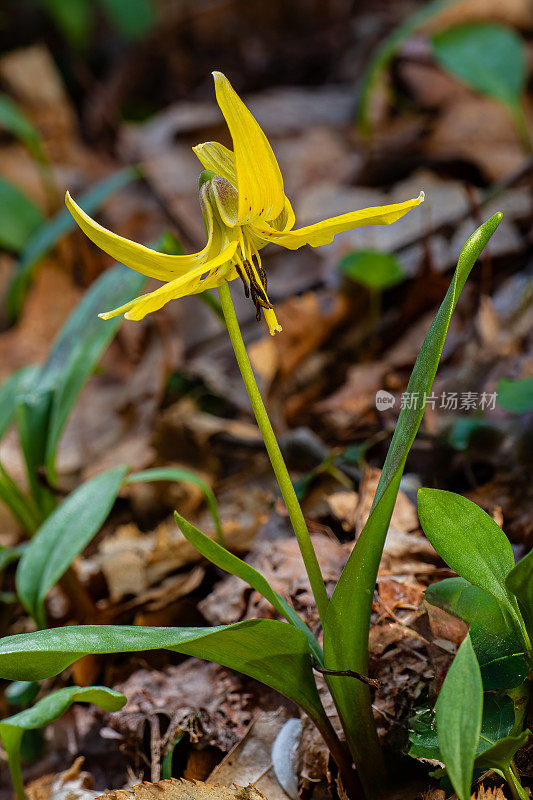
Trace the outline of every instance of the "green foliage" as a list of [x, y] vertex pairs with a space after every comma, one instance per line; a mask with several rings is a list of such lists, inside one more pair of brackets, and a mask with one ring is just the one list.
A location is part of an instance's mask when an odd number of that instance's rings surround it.
[[[328, 607], [324, 631], [324, 648], [325, 664], [328, 669], [339, 670], [353, 669], [362, 674], [367, 674], [368, 634], [374, 586], [384, 544], [407, 456], [420, 424], [424, 408], [406, 408], [401, 411], [385, 462], [369, 517], [338, 582]], [[500, 223], [502, 215], [497, 213], [475, 231], [463, 247], [451, 285], [423, 343], [406, 390], [420, 397], [429, 395], [439, 361], [451, 317], [467, 278], [482, 250]], [[368, 686], [358, 682], [353, 685], [340, 678], [330, 678], [328, 682], [334, 694], [341, 716], [345, 720], [357, 719], [362, 735], [346, 730], [350, 746], [356, 753], [361, 750], [363, 737], [369, 740], [375, 737]]]
[[145, 277], [118, 265], [104, 273], [87, 291], [68, 319], [55, 340], [48, 358], [34, 384], [39, 394], [53, 393], [44, 454], [44, 465], [51, 465], [65, 424], [82, 388], [93, 371], [101, 355], [116, 333], [122, 321], [120, 317], [106, 323], [97, 316], [104, 303], [121, 304], [137, 294], [146, 281]]
[[211, 628], [154, 628], [138, 626], [76, 626], [5, 637], [0, 642], [0, 675], [10, 679], [38, 680], [56, 675], [86, 654], [103, 654], [165, 649], [215, 662], [259, 680], [292, 700], [303, 708], [321, 730], [328, 725], [314, 681], [307, 636], [295, 626], [274, 620], [260, 619]]
[[[248, 582], [250, 586], [263, 594], [290, 623], [273, 620], [253, 620], [215, 628], [153, 628], [118, 626], [75, 626], [7, 637], [0, 641], [0, 674], [1, 678], [35, 680], [54, 676], [85, 655], [165, 649], [214, 661], [250, 676], [279, 691], [302, 707], [320, 729], [339, 764], [350, 764], [323, 710], [315, 683], [312, 657], [321, 662], [322, 654], [312, 634], [288, 603], [277, 594], [260, 573], [199, 531], [178, 515], [176, 520], [187, 539], [213, 563]], [[324, 660], [327, 668], [366, 674], [369, 621], [378, 566], [405, 462], [423, 415], [423, 408], [402, 409], [368, 520], [330, 601], [324, 596]], [[27, 431], [34, 426], [31, 444], [51, 472], [53, 464], [48, 440], [57, 443], [67, 412], [59, 413], [54, 409], [68, 405], [69, 391], [61, 404], [54, 393], [56, 375], [78, 392], [83, 380], [65, 380], [63, 370], [70, 370], [69, 342], [83, 337], [83, 329], [75, 325], [43, 375], [37, 375], [34, 392], [27, 391], [22, 400], [30, 411], [20, 416]], [[422, 346], [407, 389], [421, 396], [430, 392], [451, 317], [466, 280], [479, 254], [501, 220], [499, 213], [482, 225], [465, 244], [451, 285]], [[373, 720], [368, 685], [353, 678], [329, 675], [327, 679], [345, 730], [351, 755], [356, 761], [362, 783], [370, 789], [380, 767], [378, 744]], [[59, 525], [50, 523], [46, 537], [40, 532], [34, 541], [42, 541], [41, 561], [65, 565], [93, 534], [79, 520], [88, 521], [88, 515], [77, 516], [76, 508]], [[40, 615], [45, 593], [60, 572], [59, 565], [48, 580], [42, 578], [26, 592], [29, 605]], [[191, 480], [190, 472], [162, 469], [130, 475], [126, 480]], [[316, 576], [308, 563], [315, 551], [302, 549], [309, 574]], [[117, 474], [113, 491], [108, 492], [108, 507], [122, 480]], [[464, 783], [467, 776], [462, 761], [455, 772]], [[68, 556], [56, 556], [57, 552], [69, 549]], [[69, 501], [65, 501], [53, 515], [59, 514]], [[449, 712], [443, 700], [444, 719]], [[32, 464], [40, 460], [32, 453]], [[459, 666], [466, 648], [460, 651]], [[83, 497], [84, 486], [77, 490]], [[22, 562], [18, 572], [24, 575]]]
[[4, 93], [0, 93], [0, 127], [10, 133], [25, 145], [35, 158], [42, 161], [46, 159], [42, 147], [42, 141], [40, 133], [37, 129], [20, 110], [16, 104]]
[[439, 748], [453, 786], [460, 800], [470, 800], [470, 787], [472, 780], [473, 766], [480, 736], [483, 705], [483, 689], [481, 676], [475, 653], [468, 635], [461, 645], [445, 679], [435, 707], [435, 719]]
[[370, 134], [372, 125], [371, 117], [372, 99], [375, 91], [382, 81], [385, 73], [401, 46], [423, 25], [438, 14], [441, 10], [459, 0], [433, 0], [428, 2], [399, 26], [384, 40], [370, 60], [361, 83], [358, 102], [358, 123], [361, 131], [366, 134]]
[[261, 594], [278, 612], [282, 616], [302, 631], [307, 637], [310, 650], [321, 665], [323, 660], [322, 651], [316, 639], [296, 611], [276, 592], [272, 588], [264, 576], [254, 568], [215, 542], [186, 520], [175, 511], [175, 519], [178, 526], [185, 537], [198, 551], [202, 555], [221, 569], [240, 578]]
[[474, 89], [497, 99], [506, 105], [511, 107], [519, 103], [525, 88], [527, 73], [525, 49], [523, 41], [519, 35], [511, 29], [497, 24], [481, 23], [469, 23], [456, 26], [434, 35], [432, 42], [434, 55], [439, 63]]
[[515, 380], [502, 379], [498, 381], [497, 390], [497, 402], [504, 409], [515, 413], [520, 414], [533, 410], [533, 377]]
[[365, 250], [360, 250], [347, 254], [338, 265], [339, 272], [354, 282], [362, 285], [371, 290], [383, 290], [402, 282], [404, 278], [404, 272], [398, 259], [395, 255], [379, 251]]
[[46, 627], [44, 604], [47, 593], [64, 574], [74, 559], [92, 539], [107, 517], [115, 501], [125, 476], [126, 468], [120, 467], [101, 474], [81, 485], [67, 497], [59, 507], [52, 512], [37, 532], [24, 552], [19, 564], [16, 575], [17, 592], [21, 602], [40, 627]]
[[520, 686], [526, 678], [529, 670], [529, 662], [525, 652], [520, 628], [514, 620], [491, 594], [473, 585], [461, 577], [446, 579], [430, 586], [425, 593], [426, 601], [465, 621], [470, 627], [470, 636], [480, 667], [485, 690], [505, 689]]
[[[497, 742], [507, 737], [512, 731], [515, 719], [513, 703], [509, 697], [504, 695], [487, 694], [484, 696], [481, 729], [476, 751], [476, 758]], [[439, 743], [435, 719], [435, 709], [424, 709], [417, 712], [410, 722], [410, 732], [409, 736], [410, 744], [409, 755], [420, 758], [443, 761], [443, 757], [439, 747]]]
[[506, 578], [506, 585], [509, 591], [515, 595], [525, 619], [530, 639], [533, 639], [533, 550], [519, 562], [509, 573]]
[[123, 303], [137, 293], [145, 281], [145, 277], [118, 265], [103, 274], [84, 295], [57, 336], [47, 360], [41, 368], [32, 368], [9, 380], [1, 389], [7, 399], [4, 418], [0, 420], [0, 432], [11, 420], [14, 408], [21, 446], [24, 454], [31, 493], [39, 509], [41, 520], [51, 513], [56, 504], [55, 497], [43, 483], [41, 472], [44, 468], [50, 482], [54, 481], [55, 457], [62, 432], [78, 396], [104, 350], [116, 332], [121, 322], [120, 317], [109, 324], [99, 319], [97, 315], [104, 302]]
[[14, 681], [5, 688], [4, 696], [9, 705], [17, 707], [25, 707], [31, 704], [37, 695], [40, 689], [40, 687], [38, 683], [34, 681]]
[[39, 701], [34, 706], [5, 719], [0, 722], [0, 737], [7, 754], [10, 771], [16, 793], [19, 800], [24, 800], [25, 795], [20, 763], [20, 751], [23, 735], [25, 731], [41, 728], [61, 716], [75, 702], [83, 702], [94, 703], [106, 711], [118, 711], [126, 702], [126, 698], [121, 694], [104, 687], [81, 687], [75, 686], [64, 688], [50, 694]]
[[52, 18], [68, 42], [76, 48], [80, 49], [87, 45], [88, 41], [93, 25], [93, 16], [91, 6], [91, 0], [71, 0], [67, 3], [62, 0], [40, 0], [48, 13]]
[[482, 437], [485, 439], [490, 437], [491, 442], [497, 438], [497, 432], [494, 427], [490, 425], [481, 417], [464, 417], [455, 420], [446, 432], [445, 438], [447, 443], [455, 449], [461, 452], [467, 451], [469, 447]]
[[527, 62], [524, 42], [514, 30], [497, 24], [478, 22], [455, 26], [434, 36], [432, 41], [434, 56], [440, 64], [475, 90], [494, 98], [504, 104], [510, 111], [520, 136], [526, 146], [530, 147], [528, 127], [523, 108], [523, 99], [527, 78]]
[[188, 469], [182, 468], [165, 467], [148, 469], [138, 473], [130, 474], [125, 480], [125, 484], [138, 482], [162, 481], [192, 483], [201, 489], [214, 522], [218, 540], [220, 544], [224, 544], [224, 538], [218, 511], [218, 506], [213, 491], [209, 486], [200, 476]]
[[[88, 0], [39, 0], [70, 44], [77, 49], [83, 49], [89, 47], [91, 34], [94, 28], [96, 4]], [[99, 0], [99, 5], [114, 27], [124, 39], [135, 40], [147, 33], [154, 24], [156, 18], [154, 6], [151, 0]]]
[[511, 546], [505, 534], [489, 515], [468, 499], [454, 493], [432, 489], [419, 489], [418, 494], [418, 513], [424, 533], [447, 564], [469, 582], [492, 595], [498, 602], [503, 611], [523, 629], [516, 599], [507, 587], [505, 581], [508, 574], [514, 567], [514, 558]]
[[41, 211], [30, 199], [11, 183], [4, 179], [0, 178], [0, 245], [6, 249], [19, 253], [43, 223], [44, 219]]
[[[44, 224], [39, 227], [25, 246], [10, 284], [7, 297], [7, 312], [10, 322], [15, 322], [20, 313], [35, 270], [41, 260], [55, 245], [59, 239], [68, 233], [76, 229], [76, 224], [68, 210], [64, 208], [58, 212]], [[101, 181], [81, 196], [78, 201], [81, 207], [89, 214], [94, 214], [111, 194], [121, 189], [140, 176], [139, 168], [131, 167], [120, 171]]]
[[121, 33], [123, 37], [129, 40], [134, 40], [138, 39], [147, 33], [154, 25], [156, 18], [154, 4], [149, 0], [99, 0], [100, 4], [116, 29]]
[[28, 497], [19, 487], [0, 463], [0, 499], [6, 506], [14, 517], [28, 534], [31, 535], [36, 531], [41, 519], [41, 514], [33, 498]]
[[[484, 511], [464, 497], [440, 490], [421, 489], [418, 493], [418, 513], [424, 532], [439, 554], [461, 576], [443, 581], [428, 588], [425, 599], [464, 620], [471, 626], [467, 645], [463, 644], [442, 687], [436, 706], [438, 745], [452, 783], [460, 799], [469, 798], [472, 767], [498, 769], [510, 784], [515, 797], [526, 798], [511, 763], [515, 753], [527, 740], [529, 732], [521, 732], [529, 691], [526, 681], [531, 664], [531, 643], [521, 610], [530, 622], [532, 557], [527, 557], [515, 567], [511, 546], [504, 533]], [[478, 698], [483, 696], [483, 685], [486, 690], [507, 690], [514, 703], [514, 713], [506, 730], [486, 733], [484, 723], [477, 739], [473, 722], [477, 717]], [[427, 730], [426, 719], [421, 715], [415, 722], [411, 754], [418, 755], [425, 744], [434, 747]], [[485, 695], [485, 708], [491, 697]], [[442, 738], [439, 726], [439, 712], [442, 726]], [[463, 646], [466, 654], [459, 658]]]
[[36, 366], [27, 366], [19, 369], [12, 373], [10, 377], [0, 386], [0, 439], [3, 437], [13, 420], [15, 413], [16, 400], [17, 396], [23, 393], [33, 382], [40, 368]]

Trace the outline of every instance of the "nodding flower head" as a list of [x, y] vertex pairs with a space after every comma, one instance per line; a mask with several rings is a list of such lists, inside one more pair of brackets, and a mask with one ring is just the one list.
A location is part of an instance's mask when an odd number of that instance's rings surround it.
[[204, 169], [200, 177], [200, 203], [206, 229], [207, 243], [201, 251], [191, 255], [171, 255], [163, 254], [114, 234], [98, 224], [79, 207], [67, 192], [66, 204], [79, 226], [95, 244], [118, 261], [141, 273], [164, 282], [162, 286], [100, 316], [105, 319], [124, 313], [127, 319], [139, 320], [174, 299], [201, 292], [237, 278], [242, 280], [245, 293], [254, 303], [258, 321], [262, 313], [272, 336], [281, 330], [268, 294], [267, 275], [261, 261], [260, 250], [267, 244], [272, 243], [293, 250], [307, 244], [316, 247], [330, 243], [336, 234], [357, 227], [388, 224], [397, 220], [424, 200], [423, 192], [416, 198], [400, 203], [354, 211], [295, 230], [295, 217], [290, 203], [284, 192], [283, 179], [276, 159], [268, 140], [255, 119], [222, 73], [214, 72], [216, 99], [227, 123], [233, 142], [233, 152], [217, 142], [205, 142], [193, 148]]

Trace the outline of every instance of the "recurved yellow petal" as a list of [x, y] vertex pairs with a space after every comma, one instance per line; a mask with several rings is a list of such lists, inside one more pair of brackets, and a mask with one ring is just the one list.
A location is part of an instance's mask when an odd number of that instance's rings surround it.
[[186, 273], [190, 269], [207, 260], [210, 246], [210, 241], [203, 250], [195, 254], [189, 255], [169, 255], [159, 253], [147, 247], [117, 235], [97, 223], [77, 205], [67, 191], [65, 200], [67, 207], [79, 226], [89, 238], [99, 247], [117, 261], [149, 277], [165, 281], [171, 280]]
[[219, 72], [213, 72], [217, 101], [225, 118], [233, 140], [239, 201], [238, 223], [243, 224], [254, 221], [259, 218], [270, 221], [278, 217], [283, 210], [285, 202], [282, 176], [274, 154], [266, 137], [256, 120], [238, 96], [225, 76]]
[[205, 169], [212, 170], [215, 174], [225, 178], [236, 187], [237, 185], [237, 179], [235, 167], [235, 160], [234, 153], [224, 146], [216, 142], [210, 142], [200, 143], [192, 148]]
[[158, 310], [171, 300], [212, 288], [220, 283], [221, 274], [213, 274], [202, 280], [202, 275], [212, 271], [228, 262], [228, 270], [231, 266], [229, 263], [235, 252], [238, 243], [234, 241], [216, 257], [167, 283], [152, 292], [142, 295], [111, 311], [99, 314], [102, 319], [108, 319], [124, 313], [128, 320], [141, 320], [149, 313]]
[[317, 247], [330, 243], [337, 234], [354, 228], [370, 226], [391, 224], [399, 219], [424, 200], [424, 193], [420, 192], [419, 197], [405, 202], [378, 207], [374, 207], [352, 212], [328, 219], [315, 224], [298, 229], [281, 232], [275, 230], [272, 226], [261, 223], [254, 224], [254, 232], [264, 237], [264, 241], [272, 242], [286, 248], [294, 250], [306, 244]]

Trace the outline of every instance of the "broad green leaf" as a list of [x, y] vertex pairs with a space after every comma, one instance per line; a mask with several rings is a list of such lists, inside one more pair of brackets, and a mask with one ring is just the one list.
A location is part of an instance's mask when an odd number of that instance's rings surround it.
[[218, 507], [215, 496], [211, 488], [202, 478], [192, 471], [184, 468], [165, 467], [148, 469], [141, 472], [128, 475], [125, 480], [125, 484], [137, 482], [163, 481], [192, 483], [201, 489], [214, 522], [217, 536], [219, 543], [224, 544], [224, 538], [218, 511]]
[[[66, 208], [58, 212], [49, 220], [40, 227], [25, 247], [10, 284], [7, 299], [7, 312], [10, 322], [14, 322], [20, 314], [35, 269], [40, 261], [53, 247], [61, 237], [76, 229], [76, 223]], [[121, 189], [140, 176], [139, 168], [131, 167], [113, 174], [93, 187], [78, 199], [79, 205], [89, 214], [94, 214], [111, 194]]]
[[432, 41], [435, 58], [444, 67], [477, 91], [495, 98], [509, 106], [517, 105], [524, 90], [527, 77], [527, 69], [524, 42], [514, 30], [500, 25], [487, 23], [469, 23], [452, 27], [435, 35]]
[[497, 402], [503, 408], [514, 413], [521, 414], [533, 410], [533, 377], [515, 380], [502, 379], [498, 381], [497, 390]]
[[470, 636], [480, 667], [485, 690], [507, 689], [519, 686], [526, 679], [529, 669], [528, 659], [525, 653], [521, 632], [515, 621], [492, 595], [460, 577], [453, 577], [428, 586], [425, 595], [427, 602], [440, 608], [451, 614], [464, 620], [470, 627]]
[[481, 728], [483, 705], [483, 687], [478, 663], [468, 635], [461, 645], [447, 674], [437, 700], [435, 708], [435, 719], [439, 748], [451, 782], [460, 800], [470, 800], [470, 788], [472, 780], [473, 766], [478, 746]]
[[351, 280], [373, 290], [384, 290], [404, 280], [404, 272], [398, 259], [395, 255], [379, 251], [365, 250], [360, 250], [347, 254], [338, 265], [339, 272]]
[[133, 40], [140, 38], [150, 30], [154, 24], [156, 19], [154, 6], [150, 0], [99, 0], [100, 4], [110, 19], [118, 30], [125, 38]]
[[497, 769], [504, 771], [509, 769], [510, 763], [519, 749], [528, 743], [529, 737], [532, 731], [526, 730], [519, 734], [511, 736], [507, 736], [486, 749], [481, 755], [476, 758], [474, 766], [481, 769]]
[[209, 628], [159, 628], [135, 626], [73, 626], [5, 637], [0, 642], [0, 678], [38, 680], [55, 675], [85, 655], [118, 653], [165, 649], [211, 661], [249, 676], [271, 687], [303, 708], [322, 731], [328, 730], [328, 722], [321, 704], [313, 675], [307, 638], [301, 630], [281, 621], [261, 619], [241, 622], [232, 625]]
[[526, 620], [528, 627], [529, 636], [533, 638], [533, 551], [532, 551], [518, 562], [514, 568], [509, 573], [506, 578], [506, 585], [509, 591], [515, 595]]
[[516, 621], [520, 619], [516, 601], [504, 584], [507, 576], [514, 566], [514, 558], [511, 545], [505, 534], [491, 517], [473, 502], [457, 494], [441, 490], [431, 489], [419, 489], [418, 494], [418, 512], [420, 521], [425, 534], [443, 560], [462, 577], [481, 589], [491, 594]]
[[122, 708], [126, 702], [126, 697], [118, 692], [107, 688], [98, 686], [90, 687], [82, 687], [74, 686], [61, 689], [50, 694], [37, 702], [34, 706], [5, 719], [0, 722], [0, 737], [7, 753], [9, 766], [13, 783], [17, 796], [21, 800], [25, 797], [20, 761], [20, 752], [22, 737], [25, 731], [41, 728], [58, 718], [69, 709], [73, 702], [93, 703], [107, 711], [116, 711]]
[[64, 574], [74, 559], [86, 546], [98, 531], [109, 513], [115, 501], [124, 478], [126, 467], [120, 467], [101, 474], [81, 485], [65, 499], [40, 527], [23, 554], [16, 573], [16, 583], [18, 595], [23, 605], [41, 628], [46, 624], [44, 601], [48, 592]]
[[[484, 697], [481, 730], [476, 754], [476, 758], [498, 741], [510, 733], [515, 722], [514, 706], [512, 700], [506, 695], [485, 694]], [[410, 731], [409, 736], [410, 744], [409, 755], [416, 758], [422, 758], [443, 761], [439, 747], [437, 731], [435, 723], [435, 714], [433, 709], [425, 709], [417, 712], [410, 722]]]
[[18, 253], [23, 249], [34, 234], [43, 225], [44, 217], [39, 208], [24, 194], [12, 184], [0, 177], [0, 246]]
[[53, 390], [53, 400], [46, 443], [45, 459], [47, 465], [52, 463], [66, 421], [82, 389], [104, 350], [116, 333], [122, 321], [120, 317], [106, 322], [97, 317], [106, 303], [120, 305], [135, 296], [146, 281], [145, 277], [119, 264], [104, 273], [91, 285], [62, 328], [54, 342], [49, 356], [36, 381], [39, 393]]
[[[324, 629], [324, 651], [326, 668], [336, 670], [351, 669], [367, 675], [368, 635], [375, 583], [385, 540], [406, 460], [424, 413], [423, 403], [418, 403], [416, 408], [405, 407], [401, 411], [385, 462], [369, 517], [338, 582], [328, 607]], [[463, 247], [451, 285], [423, 343], [406, 391], [422, 398], [430, 393], [451, 318], [463, 287], [477, 259], [502, 219], [502, 214], [496, 214], [475, 231]], [[364, 737], [377, 743], [368, 687], [362, 683], [332, 677], [328, 681], [342, 716], [346, 720], [357, 719], [362, 734], [350, 742], [351, 751], [357, 754]]]
[[359, 92], [357, 113], [358, 117], [358, 125], [363, 133], [370, 134], [372, 126], [372, 98], [375, 91], [380, 84], [386, 71], [402, 45], [406, 41], [429, 20], [438, 14], [443, 9], [459, 0], [434, 0], [431, 2], [427, 2], [389, 35], [380, 45], [370, 60], [362, 79]]
[[218, 567], [246, 582], [268, 600], [275, 609], [292, 624], [304, 632], [308, 640], [310, 649], [320, 665], [323, 661], [322, 651], [319, 644], [308, 627], [290, 604], [274, 591], [264, 576], [257, 570], [230, 552], [207, 536], [181, 516], [175, 511], [176, 523], [187, 540], [202, 555]]
[[27, 366], [19, 369], [12, 373], [10, 377], [0, 386], [0, 438], [2, 438], [11, 424], [14, 418], [17, 395], [24, 392], [32, 382], [39, 370], [39, 366]]

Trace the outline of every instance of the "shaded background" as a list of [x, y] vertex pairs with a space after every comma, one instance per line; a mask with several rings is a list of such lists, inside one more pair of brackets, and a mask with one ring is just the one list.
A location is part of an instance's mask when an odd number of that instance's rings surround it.
[[[231, 144], [214, 97], [211, 70], [223, 70], [251, 108], [273, 144], [299, 226], [361, 207], [408, 199], [425, 190], [426, 203], [393, 226], [348, 232], [320, 250], [265, 251], [270, 293], [285, 333], [271, 339], [236, 281], [231, 286], [252, 358], [331, 583], [337, 578], [354, 535], [362, 527], [414, 360], [432, 318], [447, 288], [461, 246], [478, 224], [499, 209], [505, 218], [470, 280], [450, 329], [434, 392], [497, 393], [500, 381], [533, 377], [531, 238], [532, 202], [531, 153], [502, 102], [474, 90], [436, 62], [431, 36], [461, 23], [495, 22], [515, 31], [525, 55], [527, 74], [522, 101], [528, 129], [532, 130], [533, 8], [529, 0], [444, 2], [402, 38], [381, 70], [369, 98], [366, 127], [356, 122], [372, 58], [389, 35], [431, 4], [408, 2], [167, 0], [4, 0], [0, 14], [0, 90], [22, 110], [42, 138], [24, 142], [0, 120], [0, 176], [24, 194], [34, 208], [15, 218], [9, 196], [0, 196], [0, 378], [45, 358], [53, 338], [85, 290], [111, 262], [77, 231], [51, 238], [47, 253], [36, 264], [15, 318], [5, 303], [32, 238], [61, 210], [67, 187], [76, 198], [101, 181], [108, 187], [95, 215], [106, 227], [138, 241], [154, 242], [168, 232], [167, 247], [200, 250], [204, 236], [197, 196], [198, 163], [190, 146], [209, 139]], [[287, 538], [287, 523], [275, 499], [272, 479], [224, 331], [212, 305], [196, 297], [176, 301], [141, 323], [125, 322], [81, 396], [63, 438], [58, 465], [60, 487], [67, 490], [104, 469], [127, 462], [134, 469], [177, 463], [199, 471], [215, 489], [229, 541], [255, 559], [313, 624], [308, 592]], [[427, 583], [447, 573], [419, 533], [413, 499], [416, 485], [432, 485], [464, 493], [503, 521], [519, 555], [531, 547], [533, 528], [531, 505], [532, 401], [518, 412], [497, 402], [493, 408], [429, 409], [408, 463], [403, 516], [397, 519], [383, 570], [399, 579], [381, 589], [388, 603], [418, 607]], [[87, 589], [112, 621], [170, 625], [229, 622], [269, 610], [181, 552], [169, 514], [176, 505], [206, 531], [212, 528], [199, 492], [180, 486], [136, 485], [124, 491], [108, 523], [77, 565]], [[120, 786], [128, 765], [145, 771], [149, 744], [143, 720], [160, 701], [175, 711], [191, 678], [186, 661], [179, 673], [141, 674], [146, 662], [88, 663], [73, 677], [80, 682], [129, 680], [144, 692], [137, 729], [127, 715], [112, 723], [121, 746], [113, 750], [98, 736], [102, 716], [77, 709], [77, 745], [102, 786], [104, 766]], [[376, 622], [373, 643], [374, 668], [386, 687], [377, 703], [384, 712], [404, 720], [434, 679], [412, 641]], [[233, 683], [232, 690], [253, 698], [232, 708], [217, 706], [211, 718], [230, 720], [231, 734], [208, 725], [199, 737], [209, 768], [235, 743], [256, 707], [275, 708], [279, 699]], [[54, 727], [54, 742], [31, 775], [68, 766], [70, 718]], [[21, 484], [25, 473], [14, 432], [2, 440], [1, 461]], [[214, 680], [225, 696], [229, 679], [207, 666], [190, 704], [205, 705]], [[55, 589], [48, 608], [54, 625], [73, 620], [66, 599]], [[2, 508], [0, 536], [3, 545], [17, 542], [20, 532]], [[27, 630], [29, 623], [17, 607], [4, 617], [4, 632]], [[373, 251], [357, 275], [345, 257], [362, 250]], [[374, 406], [378, 389], [393, 394], [395, 407], [382, 412]], [[205, 778], [210, 769], [190, 766], [188, 776]], [[375, 283], [378, 250], [385, 283]], [[384, 716], [382, 736], [395, 738]], [[275, 557], [270, 542], [282, 538]], [[174, 688], [167, 696], [166, 675]]]

